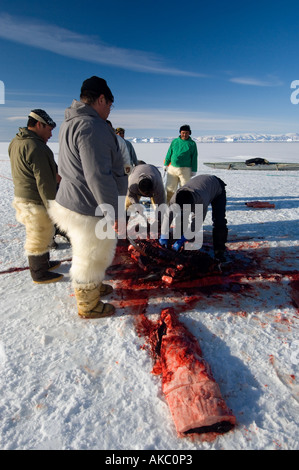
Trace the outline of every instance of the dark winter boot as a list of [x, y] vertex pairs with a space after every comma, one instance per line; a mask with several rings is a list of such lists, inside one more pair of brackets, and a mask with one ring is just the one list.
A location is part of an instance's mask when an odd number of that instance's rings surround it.
[[65, 231], [61, 230], [55, 223], [54, 227], [55, 225], [55, 236], [58, 235], [64, 238], [65, 238], [65, 241], [66, 239], [69, 244], [70, 242], [70, 240], [68, 236]]
[[64, 275], [56, 273], [49, 272], [49, 265], [48, 252], [42, 255], [28, 256], [29, 266], [30, 271], [33, 282], [41, 284], [51, 283], [56, 282], [61, 279]]
[[228, 230], [227, 227], [223, 227], [219, 228], [214, 227], [213, 230], [213, 244], [214, 252], [216, 259], [223, 260], [225, 256], [226, 247], [225, 245], [227, 241]]
[[48, 270], [50, 271], [57, 268], [61, 265], [61, 261], [57, 260], [50, 261], [50, 255], [48, 251], [47, 255], [48, 263]]

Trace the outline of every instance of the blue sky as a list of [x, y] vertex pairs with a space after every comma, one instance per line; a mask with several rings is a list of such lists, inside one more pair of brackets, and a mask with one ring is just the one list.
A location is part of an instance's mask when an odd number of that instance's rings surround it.
[[[190, 123], [194, 136], [240, 133], [278, 133], [298, 132], [299, 106], [291, 102], [291, 83], [299, 78], [298, 44], [299, 40], [299, 1], [264, 0], [254, 1], [190, 1], [186, 3], [174, 0], [146, 2], [136, 1], [57, 1], [45, 2], [33, 0], [29, 3], [11, 0], [0, 7], [0, 80], [2, 84], [0, 88], [0, 141], [9, 141], [21, 126], [26, 125], [28, 112], [34, 108], [44, 108], [60, 126], [66, 109], [74, 99], [78, 99], [83, 80], [93, 75], [105, 78], [115, 97], [115, 106], [109, 117], [113, 125], [126, 128], [126, 137], [176, 137], [181, 124]], [[58, 141], [58, 129], [55, 129], [52, 141]]]

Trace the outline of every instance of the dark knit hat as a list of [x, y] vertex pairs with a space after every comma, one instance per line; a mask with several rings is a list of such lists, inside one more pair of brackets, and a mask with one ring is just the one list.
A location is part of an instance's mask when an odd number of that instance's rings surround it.
[[31, 117], [37, 121], [50, 126], [54, 129], [56, 126], [56, 124], [52, 119], [44, 110], [40, 109], [35, 109], [31, 111], [28, 117]]
[[107, 84], [105, 80], [101, 78], [96, 76], [92, 76], [91, 78], [85, 80], [82, 85], [81, 90], [81, 96], [83, 96], [88, 92], [93, 94], [99, 97], [102, 93], [105, 97], [105, 98], [112, 102], [114, 101], [114, 98], [110, 89]]
[[180, 132], [183, 131], [188, 131], [190, 134], [191, 136], [191, 130], [189, 125], [182, 125], [180, 128]]
[[146, 196], [148, 196], [152, 195], [153, 191], [153, 183], [152, 179], [146, 176], [144, 176], [139, 180], [138, 187], [139, 191]]

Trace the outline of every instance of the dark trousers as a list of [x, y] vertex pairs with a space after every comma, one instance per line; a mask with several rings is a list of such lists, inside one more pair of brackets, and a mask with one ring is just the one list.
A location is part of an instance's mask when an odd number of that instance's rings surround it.
[[224, 251], [228, 233], [226, 215], [226, 192], [225, 188], [226, 184], [219, 178], [217, 178], [222, 187], [222, 193], [214, 199], [211, 203], [212, 211], [213, 233], [213, 243], [214, 251]]

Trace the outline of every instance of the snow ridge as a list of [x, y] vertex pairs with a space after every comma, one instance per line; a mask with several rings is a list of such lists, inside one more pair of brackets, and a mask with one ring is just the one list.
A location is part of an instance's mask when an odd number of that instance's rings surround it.
[[[192, 135], [193, 140], [199, 143], [227, 143], [242, 142], [246, 143], [263, 142], [299, 142], [299, 133], [275, 134], [260, 134], [246, 133], [244, 134], [218, 135], [212, 135], [193, 137]], [[169, 143], [176, 137], [139, 137], [141, 138], [135, 137], [127, 138], [134, 143]]]

